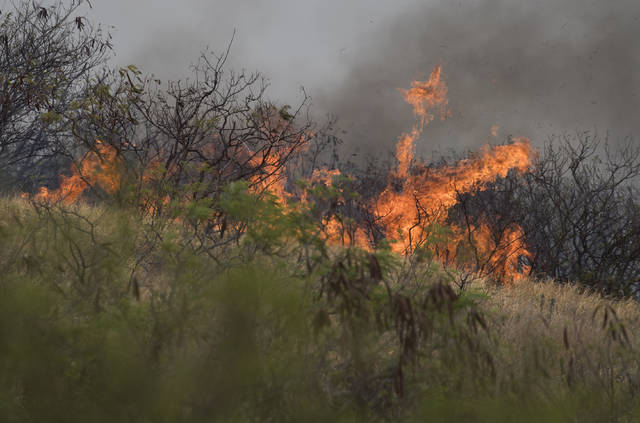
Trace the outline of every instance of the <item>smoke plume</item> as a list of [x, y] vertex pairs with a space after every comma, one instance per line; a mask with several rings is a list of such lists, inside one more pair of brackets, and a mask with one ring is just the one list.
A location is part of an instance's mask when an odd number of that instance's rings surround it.
[[604, 134], [610, 131], [612, 140], [640, 133], [639, 106], [640, 2], [629, 0], [607, 2], [591, 0], [542, 0], [538, 1], [490, 0], [456, 1], [440, 0], [415, 6], [401, 15], [382, 23], [366, 33], [360, 41], [358, 51], [349, 56], [347, 77], [339, 83], [316, 91], [314, 103], [320, 111], [337, 115], [348, 145], [366, 151], [391, 148], [400, 133], [410, 128], [412, 116], [398, 89], [408, 87], [410, 80], [423, 78], [435, 66], [441, 64], [443, 76], [449, 88], [451, 118], [443, 122], [433, 122], [418, 141], [418, 151], [424, 153], [443, 148], [473, 148], [486, 141], [500, 141], [509, 135], [530, 137], [539, 144], [552, 134], [588, 130]]

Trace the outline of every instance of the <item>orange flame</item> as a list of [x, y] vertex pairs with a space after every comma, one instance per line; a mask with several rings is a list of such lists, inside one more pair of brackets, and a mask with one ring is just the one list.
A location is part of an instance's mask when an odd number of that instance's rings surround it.
[[[446, 84], [442, 79], [441, 67], [437, 66], [427, 82], [412, 82], [412, 88], [404, 92], [406, 101], [411, 104], [418, 121], [410, 133], [403, 134], [398, 141], [396, 152], [397, 168], [390, 177], [389, 184], [375, 204], [375, 212], [385, 230], [388, 239], [395, 241], [392, 245], [393, 250], [400, 253], [409, 253], [428, 237], [432, 223], [442, 223], [448, 209], [456, 204], [458, 194], [467, 192], [476, 187], [481, 187], [507, 175], [510, 169], [523, 172], [528, 170], [531, 164], [532, 152], [528, 138], [518, 138], [512, 144], [492, 147], [484, 146], [479, 154], [466, 160], [462, 160], [454, 166], [431, 168], [421, 163], [412, 168], [413, 155], [413, 144], [426, 124], [432, 121], [437, 113], [443, 119], [449, 116]], [[491, 238], [488, 226], [483, 224], [478, 228], [472, 228], [477, 248], [482, 255], [488, 256], [487, 261], [499, 274], [514, 279], [522, 269], [518, 269], [518, 256], [528, 256], [521, 227], [510, 228], [502, 234], [502, 239], [496, 241]], [[454, 235], [453, 243], [458, 243], [466, 239], [459, 228], [451, 228]], [[498, 128], [494, 126], [491, 131], [497, 134]]]
[[280, 154], [274, 151], [268, 152], [263, 151], [251, 158], [249, 162], [252, 166], [258, 167], [262, 166], [263, 174], [254, 176], [250, 179], [253, 184], [253, 191], [259, 193], [268, 190], [274, 195], [279, 203], [284, 206], [287, 204], [287, 199], [289, 196], [285, 188], [286, 182], [284, 175], [284, 169], [280, 161]]
[[518, 225], [514, 225], [505, 229], [496, 240], [486, 224], [482, 224], [477, 228], [472, 228], [472, 232], [475, 229], [474, 238], [478, 245], [478, 250], [488, 256], [485, 259], [490, 270], [492, 271], [504, 280], [512, 282], [528, 273], [530, 268], [528, 265], [520, 265], [519, 257], [523, 256], [531, 259], [531, 255], [524, 244], [524, 234], [522, 228]]
[[[357, 246], [369, 250], [371, 245], [370, 241], [364, 229], [356, 222], [351, 219], [346, 219], [336, 215], [333, 215], [323, 220], [323, 226], [327, 241], [331, 244], [335, 245], [350, 246]], [[327, 187], [332, 187], [337, 189], [337, 197], [333, 201], [337, 204], [343, 204], [345, 199], [343, 189], [334, 185], [335, 178], [343, 175], [339, 169], [328, 170], [326, 169], [315, 169], [309, 181], [312, 184], [321, 184]], [[306, 193], [303, 193], [301, 199], [302, 204], [308, 202]]]
[[412, 81], [410, 90], [402, 90], [406, 101], [413, 106], [414, 115], [418, 118], [418, 123], [413, 128], [411, 132], [402, 135], [396, 147], [396, 157], [399, 163], [396, 174], [401, 178], [405, 178], [413, 157], [413, 143], [420, 135], [425, 125], [432, 121], [435, 117], [433, 110], [438, 112], [442, 120], [446, 119], [450, 114], [447, 95], [448, 88], [441, 78], [441, 66], [437, 66], [432, 72], [427, 81]]
[[456, 197], [460, 193], [464, 193], [479, 185], [485, 185], [507, 175], [509, 169], [515, 169], [519, 171], [525, 171], [530, 167], [532, 153], [529, 141], [523, 138], [510, 145], [504, 145], [491, 148], [485, 146], [477, 157], [460, 161], [456, 166], [448, 166], [436, 169], [423, 168], [421, 173], [407, 176], [400, 191], [396, 191], [391, 185], [383, 192], [377, 203], [377, 214], [384, 222], [388, 234], [400, 233], [406, 234], [409, 228], [413, 226], [421, 212], [432, 215], [441, 209], [448, 209], [457, 203]]
[[[443, 78], [441, 66], [436, 66], [427, 81], [412, 81], [410, 90], [402, 90], [405, 99], [412, 107], [417, 120], [410, 132], [401, 135], [396, 146], [397, 168], [390, 173], [387, 187], [371, 206], [371, 210], [383, 227], [387, 238], [392, 242], [392, 249], [398, 253], [409, 254], [426, 242], [435, 224], [444, 225], [448, 210], [457, 203], [458, 195], [486, 185], [507, 174], [510, 170], [527, 172], [534, 156], [528, 138], [517, 138], [511, 144], [492, 147], [484, 146], [479, 153], [454, 165], [432, 168], [423, 163], [414, 163], [414, 143], [425, 127], [438, 116], [443, 120], [450, 116], [447, 94], [448, 90]], [[492, 233], [489, 224], [481, 223], [466, 228], [450, 227], [451, 236], [444, 250], [455, 251], [469, 244], [474, 248], [476, 259], [481, 256], [483, 265], [507, 280], [515, 280], [528, 270], [520, 262], [519, 257], [531, 257], [524, 242], [524, 233], [520, 226], [515, 224], [498, 234]], [[60, 201], [68, 204], [76, 202], [87, 188], [97, 186], [109, 193], [115, 193], [121, 185], [120, 166], [116, 150], [97, 141], [95, 150], [87, 153], [80, 163], [71, 167], [71, 176], [61, 176], [58, 190], [51, 191], [44, 187], [35, 196], [35, 200]], [[249, 178], [254, 192], [272, 191], [282, 206], [289, 207], [288, 200], [291, 196], [285, 189], [286, 182], [282, 159], [292, 152], [269, 148], [255, 154], [247, 150], [248, 163], [262, 170], [262, 174]], [[356, 223], [334, 216], [323, 221], [328, 242], [370, 248], [371, 242], [364, 229]], [[339, 170], [314, 171], [310, 182], [331, 186], [335, 176], [341, 175]], [[493, 125], [490, 131], [496, 137], [499, 127]], [[168, 204], [169, 196], [161, 199], [162, 206]], [[303, 205], [308, 200], [303, 192], [300, 200]], [[445, 261], [444, 254], [436, 252], [436, 257]], [[304, 142], [296, 148], [305, 148]], [[145, 183], [151, 177], [145, 175]]]
[[438, 112], [442, 120], [450, 116], [450, 112], [448, 108], [448, 100], [447, 95], [448, 89], [441, 77], [441, 65], [438, 65], [432, 72], [427, 81], [412, 81], [410, 90], [402, 90], [406, 101], [413, 106], [414, 113], [419, 119], [420, 129], [434, 119], [433, 109]]
[[33, 198], [38, 201], [57, 202], [61, 201], [67, 204], [75, 203], [78, 200], [85, 190], [91, 187], [98, 187], [111, 194], [115, 193], [119, 189], [121, 181], [119, 163], [116, 150], [112, 147], [103, 144], [96, 140], [95, 151], [88, 152], [79, 164], [71, 165], [71, 176], [61, 176], [60, 179], [59, 189], [51, 191], [45, 187], [41, 187], [39, 191]]

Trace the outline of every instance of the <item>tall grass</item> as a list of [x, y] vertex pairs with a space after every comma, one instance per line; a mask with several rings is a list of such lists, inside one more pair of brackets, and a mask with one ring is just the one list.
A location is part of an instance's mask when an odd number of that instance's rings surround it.
[[[635, 421], [640, 418], [638, 337], [640, 308], [634, 301], [612, 301], [568, 285], [526, 281], [507, 287], [478, 283], [458, 293], [446, 283], [446, 274], [433, 264], [402, 283], [403, 262], [386, 250], [372, 254], [354, 249], [328, 248], [301, 231], [300, 216], [280, 216], [267, 204], [268, 223], [257, 221], [251, 212], [252, 235], [207, 252], [193, 242], [180, 221], [156, 223], [141, 218], [131, 211], [94, 206], [60, 207], [7, 198], [0, 203], [0, 411], [5, 421], [97, 422], [314, 421], [598, 421]], [[236, 195], [227, 202], [246, 215], [246, 195]]]

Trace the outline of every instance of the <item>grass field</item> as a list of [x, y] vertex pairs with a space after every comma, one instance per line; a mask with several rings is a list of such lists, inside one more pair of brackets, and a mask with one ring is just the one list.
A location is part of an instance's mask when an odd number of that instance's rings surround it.
[[433, 421], [628, 422], [640, 420], [639, 304], [631, 300], [609, 300], [575, 286], [525, 280], [508, 287], [477, 281], [461, 293], [449, 289], [443, 272], [433, 263], [425, 264], [413, 281], [398, 283], [406, 262], [389, 252], [371, 253], [330, 249], [318, 255], [312, 271], [295, 259], [296, 243], [266, 245], [265, 238], [244, 239], [218, 250], [203, 251], [179, 222], [155, 222], [137, 216], [135, 212], [87, 205], [59, 207], [13, 199], [0, 202], [0, 389], [0, 413], [5, 421], [150, 421]]

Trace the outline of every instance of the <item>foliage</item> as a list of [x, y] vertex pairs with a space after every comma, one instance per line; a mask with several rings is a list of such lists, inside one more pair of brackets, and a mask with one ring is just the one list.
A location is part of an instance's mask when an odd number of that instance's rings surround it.
[[70, 138], [74, 130], [74, 121], [71, 116], [81, 103], [85, 102], [89, 91], [99, 85], [99, 70], [104, 64], [111, 48], [110, 36], [99, 27], [95, 27], [81, 15], [83, 1], [74, 0], [70, 2], [59, 2], [47, 8], [38, 5], [34, 2], [21, 2], [13, 5], [13, 10], [3, 10], [0, 19], [0, 43], [2, 50], [0, 57], [0, 174], [2, 178], [2, 189], [15, 188], [13, 184], [17, 181], [25, 188], [32, 189], [47, 180], [41, 176], [56, 177], [60, 169], [76, 151], [76, 147]]
[[[237, 224], [246, 224], [246, 235], [218, 249], [233, 260], [223, 262], [199, 251], [181, 228], [185, 221], [174, 220], [162, 226], [127, 210], [83, 206], [65, 207], [5, 200], [0, 211], [0, 238], [5, 247], [0, 254], [1, 296], [0, 391], [2, 414], [18, 421], [116, 421], [383, 420], [509, 421], [515, 418], [548, 421], [621, 419], [635, 415], [638, 381], [631, 375], [638, 364], [634, 353], [636, 332], [626, 326], [625, 314], [615, 314], [616, 306], [602, 303], [581, 320], [605, 321], [602, 332], [589, 323], [589, 339], [582, 341], [571, 326], [546, 331], [541, 323], [518, 335], [506, 322], [518, 313], [493, 308], [500, 288], [471, 287], [461, 294], [448, 286], [446, 273], [431, 265], [416, 278], [400, 283], [405, 267], [388, 249], [373, 252], [327, 245], [313, 225], [299, 226], [311, 209], [290, 215], [270, 197], [260, 198], [237, 183], [226, 188], [221, 206]], [[544, 303], [539, 314], [553, 320]], [[300, 253], [302, 241], [309, 253]], [[569, 304], [558, 300], [557, 309]]]
[[[52, 186], [66, 161], [89, 157], [102, 163], [109, 154], [118, 180], [112, 192], [90, 184], [93, 175], [75, 175], [93, 191], [73, 205], [40, 200], [0, 200], [0, 413], [10, 421], [384, 421], [632, 421], [640, 417], [637, 341], [640, 308], [633, 302], [607, 300], [569, 285], [574, 281], [619, 297], [638, 294], [638, 199], [635, 187], [640, 169], [639, 151], [629, 148], [600, 159], [596, 140], [585, 137], [556, 149], [551, 143], [529, 173], [510, 175], [461, 195], [442, 221], [430, 219], [426, 208], [418, 211], [419, 238], [405, 257], [392, 252], [371, 199], [403, 182], [389, 179], [391, 164], [372, 161], [365, 167], [340, 160], [333, 122], [314, 134], [305, 115], [307, 96], [297, 108], [266, 101], [261, 75], [227, 71], [228, 48], [221, 56], [205, 52], [193, 67], [193, 78], [163, 84], [132, 65], [116, 70], [101, 70], [110, 38], [77, 14], [79, 1], [43, 8], [27, 1], [2, 18], [0, 33], [5, 52], [0, 61], [0, 160], [3, 182], [38, 177], [47, 165], [45, 185]], [[533, 254], [515, 261], [539, 278], [554, 277], [565, 286], [523, 280], [511, 287], [497, 286], [499, 264], [490, 257], [505, 245], [500, 241], [481, 258], [470, 229], [484, 223], [495, 242], [517, 224]], [[466, 237], [450, 249], [458, 227]]]

